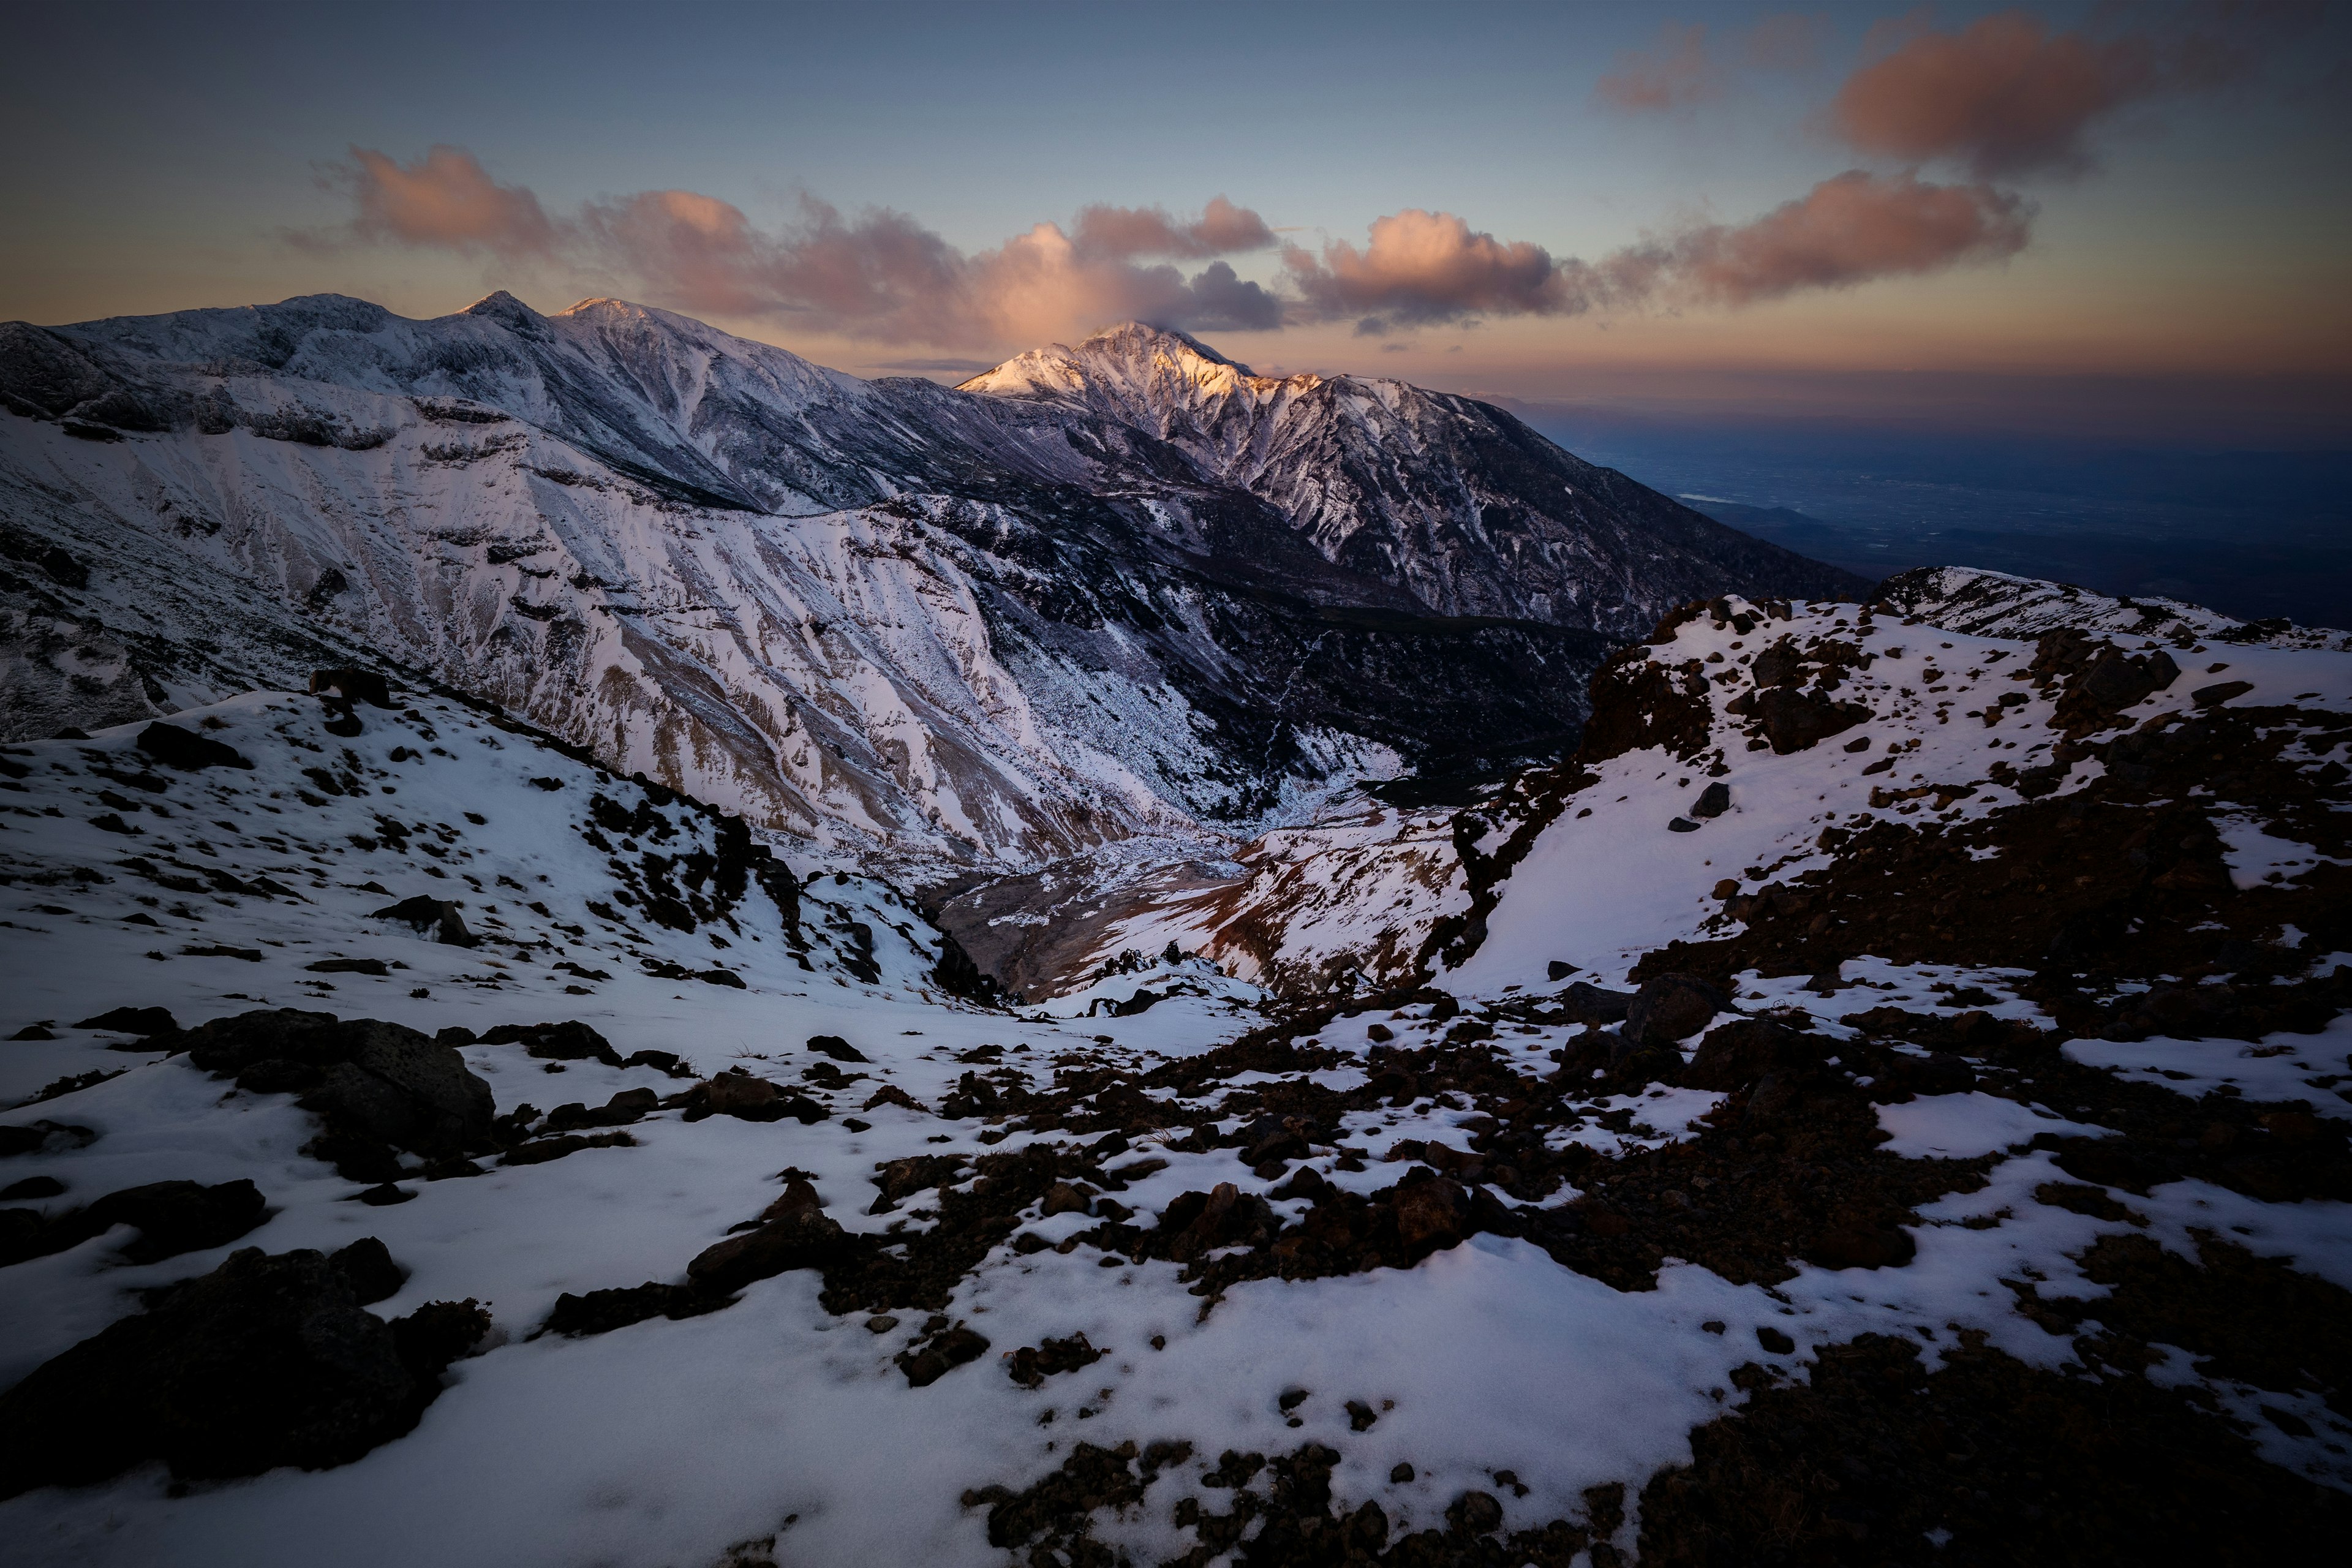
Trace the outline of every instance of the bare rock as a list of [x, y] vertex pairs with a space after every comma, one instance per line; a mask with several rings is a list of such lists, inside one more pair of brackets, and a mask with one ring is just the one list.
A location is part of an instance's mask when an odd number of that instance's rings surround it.
[[183, 771], [199, 771], [215, 765], [251, 770], [255, 763], [226, 744], [180, 727], [161, 721], [147, 725], [136, 741], [139, 750], [160, 763]]
[[[167, 1039], [187, 1050], [192, 1064], [256, 1092], [293, 1092], [328, 1124], [321, 1152], [342, 1165], [367, 1145], [408, 1151], [438, 1159], [488, 1147], [495, 1106], [488, 1084], [470, 1071], [456, 1049], [406, 1026], [373, 1019], [342, 1021], [331, 1015], [282, 1009], [255, 1011], [212, 1022]], [[353, 1179], [390, 1179], [372, 1173]]]
[[1624, 1017], [1624, 1035], [1632, 1042], [1679, 1041], [1697, 1033], [1724, 1007], [1724, 998], [1714, 987], [1692, 975], [1669, 973], [1656, 976], [1646, 982], [1630, 1005]]
[[315, 1249], [270, 1256], [248, 1247], [209, 1274], [172, 1288], [149, 1308], [60, 1353], [0, 1397], [0, 1496], [13, 1496], [39, 1485], [95, 1483], [144, 1460], [162, 1459], [182, 1479], [243, 1477], [287, 1464], [317, 1469], [344, 1463], [409, 1430], [438, 1391], [442, 1368], [478, 1342], [489, 1324], [478, 1309], [446, 1303], [414, 1332], [364, 1311], [343, 1273]]

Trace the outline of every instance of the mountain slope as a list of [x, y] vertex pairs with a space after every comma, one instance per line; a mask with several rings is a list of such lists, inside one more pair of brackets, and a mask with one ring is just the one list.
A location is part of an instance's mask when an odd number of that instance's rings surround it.
[[[1444, 530], [1414, 542], [1450, 580], [1489, 586], [1430, 599], [1384, 557], [1367, 571], [1201, 457], [1123, 412], [950, 391], [919, 381], [863, 382], [663, 311], [599, 300], [546, 318], [499, 294], [456, 316], [415, 322], [339, 296], [0, 333], [0, 545], [8, 558], [7, 678], [29, 700], [12, 732], [29, 736], [69, 711], [114, 719], [303, 679], [317, 665], [378, 658], [492, 701], [605, 757], [853, 862], [951, 868], [1024, 867], [1139, 833], [1217, 833], [1284, 820], [1354, 781], [1466, 757], [1555, 751], [1572, 738], [1610, 627], [1681, 589], [1696, 567], [1678, 555], [1654, 570], [1619, 548], [1605, 593], [1632, 595], [1604, 615], [1543, 615], [1492, 584], [1519, 568], [1498, 555], [1447, 564]], [[1362, 426], [1328, 458], [1336, 475], [1378, 431]], [[1447, 401], [1449, 425], [1487, 430], [1476, 405]], [[1283, 472], [1306, 477], [1315, 460], [1292, 451]], [[115, 695], [77, 706], [78, 680]], [[1737, 548], [1707, 577], [1740, 576]]]
[[1853, 597], [1864, 580], [1741, 534], [1613, 471], [1581, 462], [1496, 407], [1393, 381], [1315, 374], [1263, 378], [1183, 334], [1126, 322], [1070, 346], [1030, 352], [962, 384], [961, 390], [1080, 411], [1144, 430], [1186, 452], [1204, 473], [1268, 500], [1325, 558], [1406, 590], [1436, 614], [1500, 616], [1580, 626], [1620, 637], [1640, 636], [1674, 605], [1733, 588], [1759, 596]]

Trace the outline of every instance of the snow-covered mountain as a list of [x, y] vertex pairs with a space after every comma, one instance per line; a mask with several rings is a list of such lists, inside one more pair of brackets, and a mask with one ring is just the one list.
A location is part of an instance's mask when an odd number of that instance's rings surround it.
[[[109, 722], [303, 679], [319, 664], [383, 659], [498, 705], [636, 771], [851, 861], [1016, 868], [1141, 833], [1220, 833], [1284, 820], [1352, 781], [1454, 758], [1559, 745], [1583, 719], [1585, 681], [1613, 636], [1693, 592], [1813, 592], [1837, 574], [1707, 523], [1618, 477], [1584, 468], [1490, 409], [1372, 383], [1422, 430], [1408, 467], [1365, 489], [1364, 447], [1399, 436], [1338, 381], [1299, 405], [1344, 414], [1321, 439], [1290, 420], [1278, 455], [1244, 475], [1150, 409], [953, 392], [916, 380], [860, 381], [666, 312], [603, 300], [542, 317], [501, 293], [456, 316], [417, 322], [343, 297], [0, 332], [0, 550], [12, 734], [37, 735], [80, 717]], [[1528, 463], [1581, 488], [1569, 517], [1506, 527], [1508, 496]], [[1144, 363], [1163, 353], [1139, 328], [1109, 337]]]
[[1674, 605], [1721, 592], [1731, 580], [1759, 596], [1849, 598], [1864, 584], [1850, 574], [1739, 533], [1613, 471], [1580, 461], [1497, 407], [1391, 380], [1313, 374], [1262, 377], [1184, 334], [1126, 322], [1070, 346], [1030, 352], [962, 384], [961, 390], [1069, 409], [1146, 431], [1184, 451], [1204, 474], [1270, 502], [1326, 559], [1402, 589], [1437, 615], [1500, 616], [1590, 627], [1621, 639], [1642, 635]]

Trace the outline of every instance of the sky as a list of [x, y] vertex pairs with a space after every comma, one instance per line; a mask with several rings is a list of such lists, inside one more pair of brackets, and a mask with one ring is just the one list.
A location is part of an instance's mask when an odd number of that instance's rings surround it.
[[340, 291], [430, 317], [502, 287], [544, 311], [604, 294], [674, 309], [856, 373], [958, 378], [1013, 353], [1131, 317], [1183, 329], [1263, 372], [1349, 371], [1524, 402], [1708, 416], [1846, 420], [2238, 446], [2352, 447], [2352, 19], [2321, 0], [2213, 0], [1984, 7], [1365, 4], [1330, 5], [82, 5], [17, 10], [0, 62], [0, 318], [49, 323]]

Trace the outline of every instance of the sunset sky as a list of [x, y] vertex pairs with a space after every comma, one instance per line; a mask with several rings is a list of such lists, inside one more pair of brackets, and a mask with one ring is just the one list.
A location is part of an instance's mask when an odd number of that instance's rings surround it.
[[0, 100], [12, 155], [0, 177], [0, 317], [47, 323], [337, 291], [433, 316], [500, 286], [548, 311], [599, 293], [670, 307], [855, 372], [947, 377], [1130, 314], [1185, 328], [1259, 369], [1352, 370], [1515, 399], [2090, 429], [2339, 446], [2352, 438], [2352, 23], [2342, 5], [2258, 3], [1776, 10], [1743, 5], [865, 5], [81, 6], [17, 14]]

